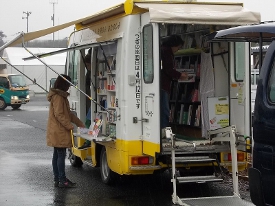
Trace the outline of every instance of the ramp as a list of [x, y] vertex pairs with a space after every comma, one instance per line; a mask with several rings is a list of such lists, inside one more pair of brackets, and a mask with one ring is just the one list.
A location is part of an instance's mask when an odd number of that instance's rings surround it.
[[[212, 145], [215, 141], [220, 142], [229, 142], [232, 156], [232, 174], [233, 182], [233, 196], [215, 196], [209, 197], [187, 198], [179, 198], [177, 194], [177, 184], [184, 183], [188, 183], [192, 182], [195, 183], [218, 182], [223, 180], [219, 178], [214, 174], [211, 176], [202, 176], [180, 177], [178, 176], [176, 170], [176, 162], [214, 162], [215, 160], [205, 156], [188, 157], [188, 159], [184, 158], [180, 158], [176, 156], [176, 151], [179, 147], [177, 145], [177, 140], [170, 127], [166, 127], [166, 138], [171, 140], [171, 148], [172, 170], [172, 177], [171, 181], [173, 184], [173, 188], [172, 201], [174, 204], [186, 206], [224, 206], [253, 206], [254, 204], [248, 201], [241, 199], [239, 194], [238, 181], [237, 151], [237, 147], [236, 126], [230, 126], [224, 128], [208, 131], [209, 135], [213, 135], [214, 137], [210, 139], [210, 145]], [[195, 152], [196, 149], [196, 144], [191, 142], [186, 142], [193, 146]]]

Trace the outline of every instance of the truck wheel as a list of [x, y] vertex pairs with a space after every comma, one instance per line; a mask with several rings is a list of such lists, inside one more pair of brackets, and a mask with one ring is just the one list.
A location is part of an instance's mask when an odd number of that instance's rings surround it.
[[115, 177], [116, 174], [110, 169], [108, 165], [107, 158], [106, 148], [104, 146], [101, 151], [100, 162], [100, 168], [101, 178], [104, 183], [108, 185], [110, 185], [114, 183]]
[[21, 104], [14, 104], [10, 106], [14, 109], [15, 109], [15, 110], [20, 108], [21, 106]]
[[7, 105], [4, 99], [2, 98], [0, 98], [0, 110], [4, 110], [7, 106]]
[[70, 162], [73, 167], [81, 167], [83, 164], [82, 160], [80, 160], [82, 159], [76, 156], [72, 153], [71, 149], [68, 149], [69, 154], [68, 157], [68, 158]]

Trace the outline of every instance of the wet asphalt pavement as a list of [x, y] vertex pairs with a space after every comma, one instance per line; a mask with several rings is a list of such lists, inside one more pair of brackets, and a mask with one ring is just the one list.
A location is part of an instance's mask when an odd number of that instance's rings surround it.
[[[76, 206], [85, 206], [87, 205], [100, 206], [166, 206], [171, 205], [172, 184], [170, 181], [170, 176], [166, 173], [150, 176], [134, 176], [123, 178], [113, 186], [109, 186], [102, 184], [99, 169], [85, 165], [81, 168], [75, 168], [70, 165], [69, 160], [66, 160], [66, 174], [68, 178], [77, 183], [78, 188], [54, 188], [51, 161], [52, 153], [53, 149], [46, 146], [46, 129], [48, 114], [48, 103], [45, 96], [41, 95], [37, 95], [32, 98], [30, 103], [22, 106], [20, 110], [13, 110], [8, 106], [5, 111], [0, 111], [0, 206], [43, 206], [48, 205], [65, 206], [69, 205]], [[181, 197], [192, 197], [214, 195], [232, 195], [232, 191], [231, 187], [225, 186], [221, 183], [216, 184], [182, 185], [179, 188]], [[246, 199], [249, 199], [249, 193], [244, 189], [243, 194]]]

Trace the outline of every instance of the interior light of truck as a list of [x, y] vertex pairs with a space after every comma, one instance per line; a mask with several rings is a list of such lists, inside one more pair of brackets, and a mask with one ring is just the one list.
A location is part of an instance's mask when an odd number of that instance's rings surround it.
[[152, 164], [153, 162], [153, 158], [148, 156], [142, 156], [138, 157], [132, 157], [131, 160], [131, 164], [134, 165], [141, 165]]
[[14, 100], [18, 100], [18, 96], [11, 96], [11, 99]]

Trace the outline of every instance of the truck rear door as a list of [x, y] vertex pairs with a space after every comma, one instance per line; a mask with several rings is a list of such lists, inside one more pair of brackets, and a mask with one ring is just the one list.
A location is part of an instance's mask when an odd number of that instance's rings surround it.
[[142, 41], [143, 55], [143, 75], [141, 79], [142, 81], [142, 110], [143, 148], [143, 153], [148, 155], [155, 156], [155, 152], [160, 152], [160, 122], [159, 101], [160, 97], [159, 86], [159, 67], [160, 69], [159, 60], [159, 43], [158, 24], [148, 24], [143, 27], [142, 35], [143, 43]]

